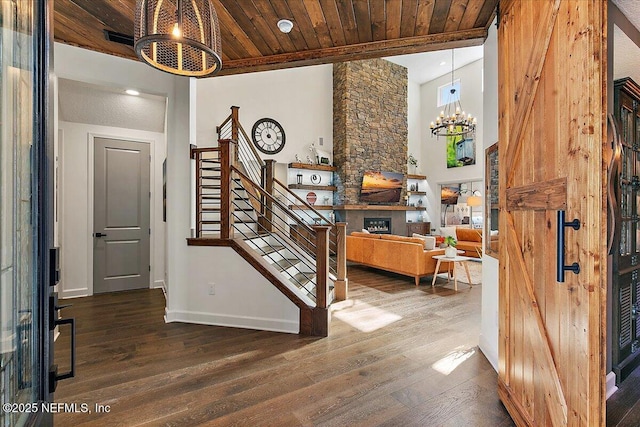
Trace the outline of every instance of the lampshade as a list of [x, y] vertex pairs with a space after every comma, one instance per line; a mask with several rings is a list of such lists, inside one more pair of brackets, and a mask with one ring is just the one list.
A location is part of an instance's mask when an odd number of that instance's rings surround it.
[[481, 206], [482, 200], [481, 202], [481, 197], [479, 196], [472, 195], [467, 198], [467, 205], [472, 207]]
[[172, 74], [194, 77], [202, 77], [216, 74], [222, 67], [220, 34], [218, 17], [210, 0], [137, 0], [134, 28], [134, 47], [138, 57], [153, 67]]

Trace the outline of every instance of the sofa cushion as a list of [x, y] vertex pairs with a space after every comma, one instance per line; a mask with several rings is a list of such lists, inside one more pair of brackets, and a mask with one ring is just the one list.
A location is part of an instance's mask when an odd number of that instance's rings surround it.
[[380, 236], [379, 234], [365, 233], [357, 231], [355, 231], [350, 234], [351, 236], [369, 238], [376, 239], [380, 239], [381, 234]]
[[476, 229], [456, 228], [456, 236], [458, 241], [478, 242], [482, 242], [482, 230]]
[[424, 249], [427, 250], [433, 250], [435, 247], [436, 242], [436, 238], [432, 236], [428, 236], [419, 234], [417, 233], [413, 233], [411, 237], [423, 239], [424, 243]]
[[421, 245], [424, 246], [424, 242], [422, 239], [411, 237], [401, 236], [390, 234], [382, 234], [381, 236], [381, 240], [385, 240], [398, 241], [409, 243], [416, 243]]

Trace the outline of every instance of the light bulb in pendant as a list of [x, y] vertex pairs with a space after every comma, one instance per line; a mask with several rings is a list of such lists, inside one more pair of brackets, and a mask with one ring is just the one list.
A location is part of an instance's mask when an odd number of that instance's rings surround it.
[[182, 35], [182, 33], [178, 23], [175, 23], [173, 28], [172, 30], [172, 34], [174, 38], [180, 38]]

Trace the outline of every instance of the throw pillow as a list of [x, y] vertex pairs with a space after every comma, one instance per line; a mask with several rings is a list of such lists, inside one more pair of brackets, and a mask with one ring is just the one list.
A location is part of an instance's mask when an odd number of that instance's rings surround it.
[[362, 231], [363, 233], [370, 234], [370, 232], [366, 229], [363, 228]]
[[435, 248], [436, 240], [436, 238], [432, 236], [427, 236], [416, 233], [413, 233], [412, 236], [413, 237], [422, 239], [424, 242], [424, 249], [427, 250], [431, 250]]
[[440, 230], [440, 234], [444, 237], [450, 236], [454, 238], [456, 238], [456, 227], [441, 227]]

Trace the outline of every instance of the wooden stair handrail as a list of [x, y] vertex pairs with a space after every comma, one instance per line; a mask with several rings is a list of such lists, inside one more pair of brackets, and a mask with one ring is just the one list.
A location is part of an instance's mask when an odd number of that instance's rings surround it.
[[269, 201], [277, 206], [284, 211], [287, 216], [301, 226], [307, 231], [314, 234], [314, 229], [295, 215], [290, 212], [289, 208], [264, 190], [264, 189], [257, 184], [250, 180], [248, 176], [243, 173], [236, 167], [232, 165], [231, 169], [242, 179], [245, 179], [255, 190], [263, 196]]

